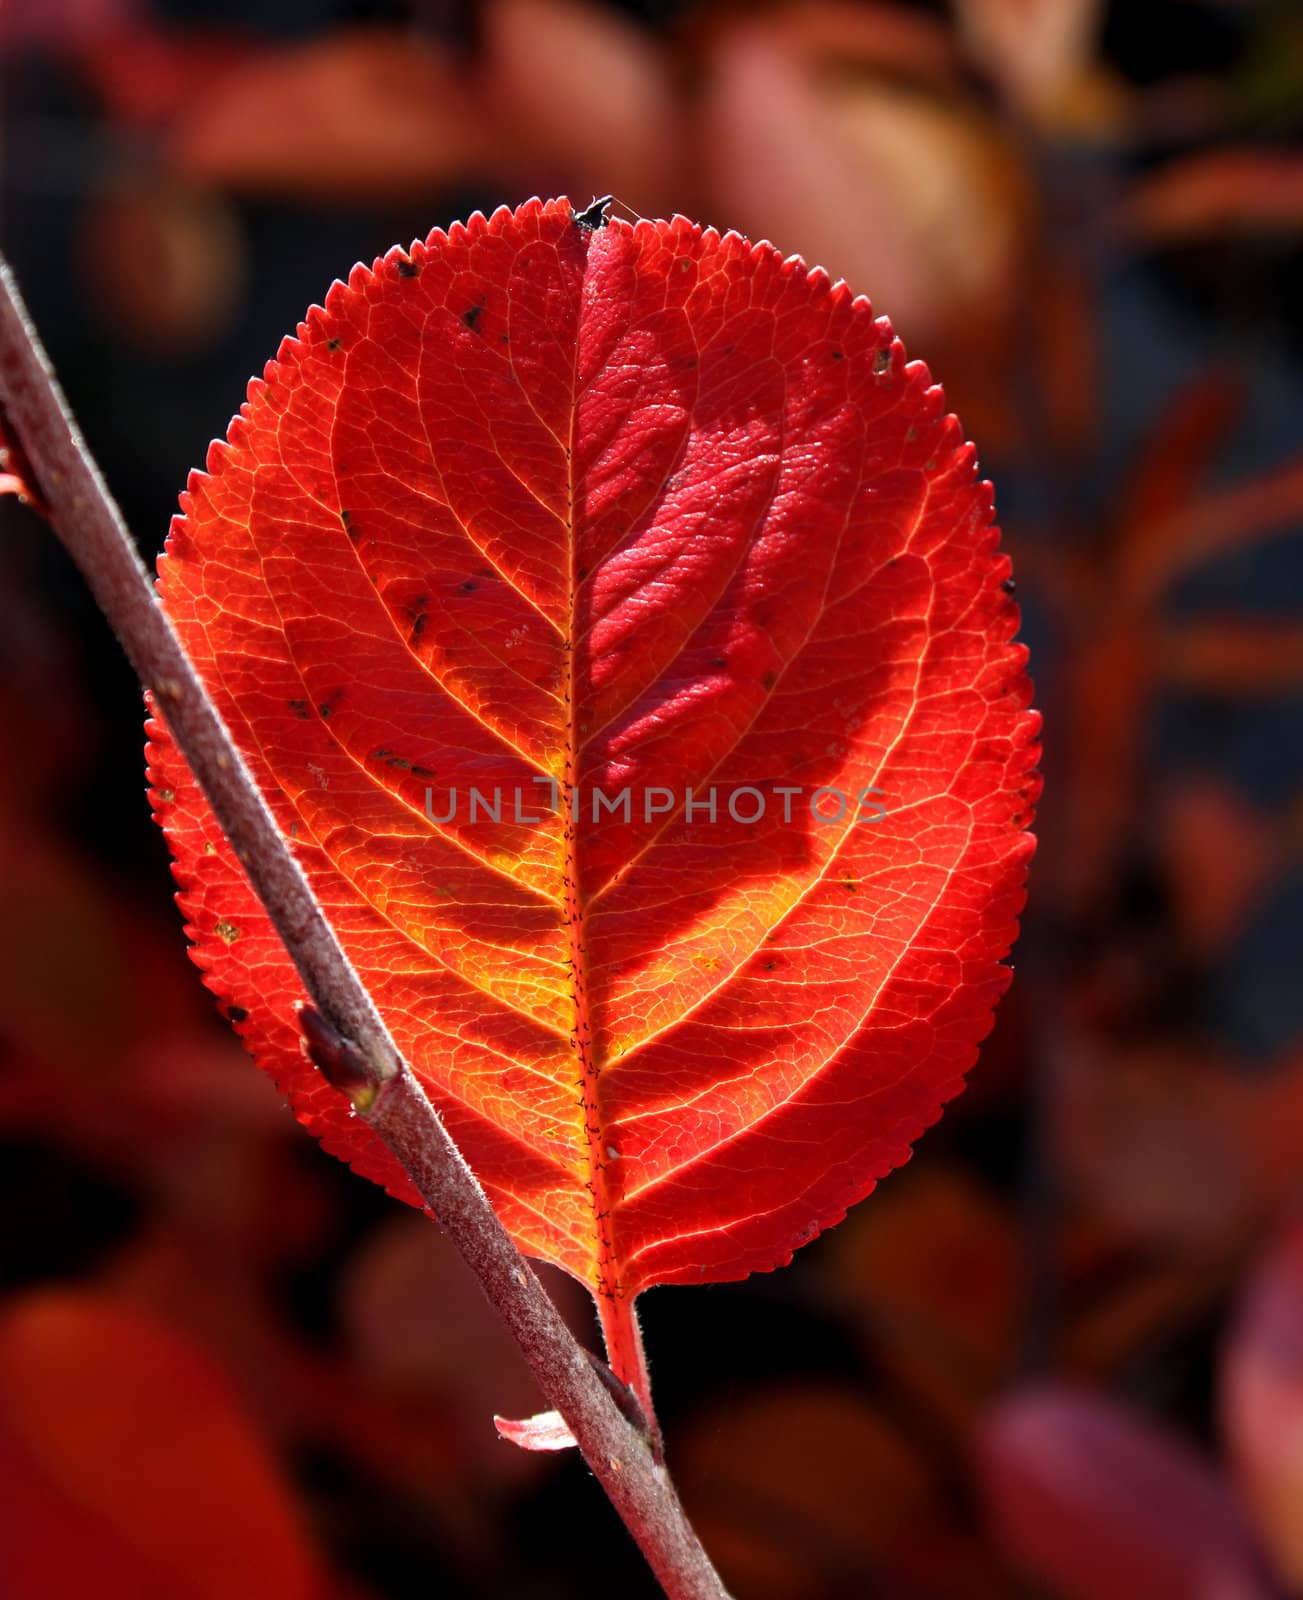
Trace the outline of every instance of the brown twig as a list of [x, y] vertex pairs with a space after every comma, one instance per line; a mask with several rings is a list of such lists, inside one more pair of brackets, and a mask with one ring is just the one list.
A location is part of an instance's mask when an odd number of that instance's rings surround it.
[[394, 1043], [324, 914], [160, 604], [124, 522], [72, 420], [6, 264], [0, 259], [0, 422], [22, 449], [53, 529], [84, 576], [145, 687], [149, 689], [348, 1065], [344, 1089], [405, 1170], [518, 1342], [544, 1396], [567, 1422], [586, 1460], [648, 1560], [670, 1600], [729, 1600], [691, 1527], [664, 1468], [654, 1460], [646, 1438], [626, 1420], [507, 1233]]

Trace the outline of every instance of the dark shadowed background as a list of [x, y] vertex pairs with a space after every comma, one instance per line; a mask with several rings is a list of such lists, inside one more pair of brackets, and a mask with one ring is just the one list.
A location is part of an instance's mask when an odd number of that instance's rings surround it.
[[[785, 1271], [729, 1287], [654, 1291], [642, 1302], [659, 1404], [684, 1498], [740, 1600], [1271, 1600], [1303, 1589], [1303, 9], [1293, 0], [995, 0], [765, 5], [586, 1], [6, 0], [0, 19], [3, 240], [76, 413], [148, 559], [159, 550], [179, 489], [283, 335], [350, 265], [477, 209], [548, 193], [614, 194], [646, 216], [679, 212], [801, 253], [870, 295], [942, 381], [995, 482], [1046, 727], [1046, 793], [1017, 979], [967, 1090], [905, 1169]], [[436, 1230], [318, 1152], [221, 1024], [185, 955], [161, 836], [147, 818], [138, 690], [78, 578], [37, 517], [8, 499], [0, 515], [0, 1585], [17, 1599], [583, 1600], [656, 1591], [579, 1462], [529, 1457], [495, 1440], [489, 1417], [536, 1407], [523, 1367]]]

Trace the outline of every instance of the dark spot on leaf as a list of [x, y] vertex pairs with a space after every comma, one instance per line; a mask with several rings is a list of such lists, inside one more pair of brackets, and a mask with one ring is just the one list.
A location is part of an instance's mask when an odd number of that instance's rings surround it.
[[777, 969], [778, 965], [777, 961], [772, 960], [764, 963], [763, 965], [765, 971], [773, 971]]
[[288, 708], [292, 715], [301, 720], [307, 720], [309, 713], [309, 706], [307, 701], [302, 699], [291, 699], [287, 702]]
[[913, 442], [917, 440], [917, 428], [912, 424], [907, 428], [906, 439], [907, 442]]
[[411, 770], [412, 763], [405, 758], [394, 755], [386, 757], [386, 765], [390, 767], [405, 770]]
[[852, 879], [848, 878], [843, 880], [841, 885], [848, 893], [858, 893], [858, 883]]
[[428, 625], [429, 620], [428, 613], [422, 612], [413, 619], [410, 634], [410, 642], [415, 643], [421, 639]]
[[422, 778], [432, 778], [436, 775], [435, 770], [415, 763], [412, 768], [413, 775]]
[[720, 656], [711, 659], [709, 663], [712, 670], [725, 670], [728, 666], [727, 658]]
[[891, 362], [891, 355], [889, 347], [882, 347], [875, 352], [872, 369], [875, 376], [882, 376], [890, 372]]
[[230, 1004], [227, 1008], [227, 1017], [233, 1023], [239, 1024], [244, 1022], [248, 1019], [249, 1013], [247, 1009], [238, 1005]]
[[768, 669], [764, 673], [761, 680], [763, 688], [768, 691], [774, 687], [777, 681], [777, 675], [776, 671], [772, 669]]
[[466, 593], [473, 592], [477, 586], [473, 579], [468, 579], [462, 582], [460, 586], [461, 591]]
[[576, 579], [581, 582], [586, 580], [589, 574], [589, 570], [587, 566], [581, 566], [576, 569]]
[[408, 258], [401, 258], [397, 264], [397, 270], [400, 276], [407, 278], [412, 278], [418, 276], [420, 268]]
[[476, 330], [484, 309], [483, 302], [479, 302], [467, 309], [462, 315], [462, 321], [472, 332]]
[[1007, 595], [1013, 597], [1016, 593], [1016, 581], [1011, 577], [1003, 579], [1001, 585], [1003, 592]]
[[327, 349], [332, 352], [338, 351], [341, 347], [342, 340], [338, 337], [332, 337], [327, 342]]
[[831, 356], [834, 361], [839, 361], [844, 360], [844, 351], [834, 349], [831, 353]]

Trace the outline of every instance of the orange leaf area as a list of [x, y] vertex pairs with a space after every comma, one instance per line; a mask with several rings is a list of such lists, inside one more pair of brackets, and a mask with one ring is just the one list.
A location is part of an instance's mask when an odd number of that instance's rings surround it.
[[[286, 342], [184, 497], [160, 567], [159, 592], [326, 910], [408, 1059], [521, 1247], [618, 1300], [655, 1283], [729, 1279], [778, 1265], [871, 1190], [959, 1090], [1005, 986], [1029, 854], [1038, 733], [988, 486], [939, 389], [862, 297], [769, 247], [676, 220], [585, 226], [563, 199], [480, 216], [349, 274]], [[165, 730], [151, 725], [153, 803], [170, 840], [194, 954], [248, 1046], [326, 1148], [411, 1201], [408, 1182], [347, 1102], [314, 1075], [299, 1046], [300, 982]]]

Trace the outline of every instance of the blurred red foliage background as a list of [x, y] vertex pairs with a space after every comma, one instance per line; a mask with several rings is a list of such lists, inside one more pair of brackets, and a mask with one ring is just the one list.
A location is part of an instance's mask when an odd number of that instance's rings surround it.
[[[479, 207], [561, 192], [765, 236], [867, 291], [944, 383], [997, 487], [1048, 734], [1042, 840], [1015, 984], [969, 1088], [904, 1171], [782, 1273], [712, 1290], [654, 1291], [644, 1315], [672, 1464], [701, 1533], [741, 1600], [992, 1600], [1031, 1593], [1074, 1600], [1270, 1600], [1303, 1590], [1303, 172], [1303, 14], [1292, 0], [817, 0], [807, 4], [570, 0], [10, 0], [0, 16], [2, 236], [74, 407], [148, 558], [158, 550], [178, 489], [282, 335], [350, 264]], [[579, 1463], [527, 1457], [495, 1440], [489, 1414], [534, 1407], [525, 1368], [436, 1231], [318, 1153], [218, 1021], [183, 952], [164, 854], [144, 806], [138, 692], [79, 581], [38, 518], [8, 501], [0, 537], [0, 1589], [23, 1600], [216, 1597], [339, 1600], [651, 1596], [652, 1582]], [[585, 1334], [587, 1311], [563, 1283], [558, 1291]]]

